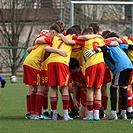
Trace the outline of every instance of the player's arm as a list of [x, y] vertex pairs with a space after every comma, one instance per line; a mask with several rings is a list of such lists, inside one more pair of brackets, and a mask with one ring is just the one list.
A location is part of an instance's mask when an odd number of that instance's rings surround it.
[[82, 35], [78, 36], [78, 39], [81, 40], [88, 40], [94, 38], [98, 38], [96, 37], [100, 38], [104, 38], [100, 35], [96, 34], [91, 34], [89, 35]]
[[78, 90], [78, 87], [75, 81], [72, 82], [74, 83], [73, 90], [73, 103], [75, 108], [78, 109], [79, 105], [79, 103], [76, 99]]
[[112, 37], [108, 38], [108, 40], [115, 41], [119, 42], [117, 43], [122, 43], [122, 40], [119, 38], [115, 37]]
[[40, 37], [35, 40], [35, 43], [40, 44], [40, 43], [43, 44], [43, 43], [46, 44], [47, 42], [45, 40], [46, 37], [44, 36], [42, 36]]
[[66, 51], [54, 48], [50, 46], [46, 46], [45, 49], [47, 52], [53, 53], [57, 53], [61, 55], [62, 56], [66, 57], [67, 55]]
[[75, 45], [77, 43], [73, 40], [71, 40], [67, 38], [67, 37], [60, 33], [57, 35], [62, 38], [60, 39], [62, 39], [64, 43], [71, 45]]

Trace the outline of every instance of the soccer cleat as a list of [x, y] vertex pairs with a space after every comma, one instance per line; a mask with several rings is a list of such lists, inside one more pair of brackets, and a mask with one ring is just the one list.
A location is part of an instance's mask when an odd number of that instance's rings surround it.
[[58, 120], [58, 114], [57, 113], [53, 113], [52, 118], [52, 120]]
[[127, 118], [133, 118], [133, 112], [127, 112], [129, 111], [126, 112]]
[[64, 115], [63, 118], [63, 120], [73, 120], [73, 118], [72, 118], [68, 115]]
[[[58, 120], [62, 120], [63, 117], [59, 114], [57, 114], [57, 118]], [[51, 112], [51, 119], [53, 115], [53, 112]]]
[[111, 114], [108, 116], [103, 118], [103, 120], [117, 120], [118, 118], [116, 114], [115, 116]]
[[51, 118], [50, 114], [48, 113], [50, 112], [44, 112], [43, 115], [44, 116]]
[[103, 107], [100, 107], [99, 113], [99, 117], [102, 118], [105, 116], [104, 109]]
[[93, 119], [97, 121], [101, 119], [97, 116], [94, 116]]
[[86, 116], [86, 117], [82, 119], [84, 120], [94, 120], [94, 117], [92, 116]]
[[128, 120], [127, 119], [127, 118], [126, 114], [122, 115], [121, 113], [118, 117], [118, 119]]
[[4, 81], [3, 79], [1, 82], [1, 88], [4, 88], [6, 83], [5, 79]]
[[72, 118], [80, 116], [79, 115], [79, 113], [77, 109], [74, 108], [73, 107], [69, 113], [69, 116]]
[[25, 117], [26, 119], [30, 119], [31, 114], [26, 114]]
[[36, 120], [44, 120], [44, 116], [42, 115], [39, 116], [35, 115], [34, 118]]
[[44, 120], [51, 120], [51, 117], [49, 117], [43, 114], [42, 117], [43, 115]]

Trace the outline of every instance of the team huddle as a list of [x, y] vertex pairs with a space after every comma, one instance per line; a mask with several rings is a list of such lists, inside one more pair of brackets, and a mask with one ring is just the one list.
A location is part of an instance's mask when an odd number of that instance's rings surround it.
[[[30, 119], [59, 120], [57, 119], [68, 120], [72, 120], [77, 117], [83, 120], [112, 120], [133, 118], [133, 110], [132, 112], [133, 100], [132, 86], [133, 84], [133, 64], [133, 38], [129, 36], [125, 36], [120, 38], [117, 33], [108, 30], [101, 32], [98, 23], [94, 22], [90, 23], [83, 31], [79, 25], [74, 25], [65, 31], [65, 25], [60, 19], [50, 26], [49, 30], [42, 30], [35, 40], [32, 46], [27, 49], [28, 54], [23, 64], [24, 73], [23, 74], [23, 82], [28, 85], [28, 90], [26, 99], [27, 109], [26, 118]], [[63, 116], [60, 116], [57, 109], [58, 105], [58, 92], [62, 93], [61, 94], [62, 102]], [[110, 83], [110, 101], [111, 111], [109, 115], [105, 114], [108, 106], [108, 101], [107, 84]], [[50, 95], [51, 114], [48, 110], [49, 97]], [[119, 112], [117, 112], [117, 103], [119, 104], [118, 108]], [[117, 97], [120, 99], [117, 102]], [[117, 92], [119, 93], [117, 96]]]

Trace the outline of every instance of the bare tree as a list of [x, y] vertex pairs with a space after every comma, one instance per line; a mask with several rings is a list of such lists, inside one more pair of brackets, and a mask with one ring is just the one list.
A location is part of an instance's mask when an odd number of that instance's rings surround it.
[[34, 6], [35, 0], [32, 0], [32, 4], [30, 1], [31, 0], [7, 0], [9, 1], [4, 0], [0, 0], [1, 7], [0, 12], [0, 20], [1, 26], [0, 31], [2, 38], [1, 36], [0, 45], [2, 46], [1, 49], [1, 57], [2, 55], [4, 65], [11, 68], [12, 75], [16, 75], [16, 73], [17, 69], [21, 66], [24, 59], [24, 48], [26, 48], [27, 47], [34, 29], [33, 27], [36, 22], [36, 16], [37, 10], [33, 10]]

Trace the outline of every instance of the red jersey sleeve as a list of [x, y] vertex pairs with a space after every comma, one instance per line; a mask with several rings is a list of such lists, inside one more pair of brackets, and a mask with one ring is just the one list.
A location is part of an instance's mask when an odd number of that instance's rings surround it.
[[129, 38], [132, 42], [133, 41], [133, 37], [129, 36], [128, 35], [128, 40]]
[[128, 44], [128, 42], [126, 40], [122, 39], [122, 43], [124, 44]]
[[44, 37], [45, 42], [49, 44], [50, 43], [52, 43], [54, 37], [48, 38], [49, 37], [45, 38]]
[[112, 40], [109, 40], [105, 39], [104, 41], [105, 45], [110, 45], [111, 41]]
[[76, 44], [77, 45], [84, 46], [85, 44], [85, 40], [78, 40], [78, 36], [74, 35], [73, 37], [72, 35], [72, 40], [74, 40]]

